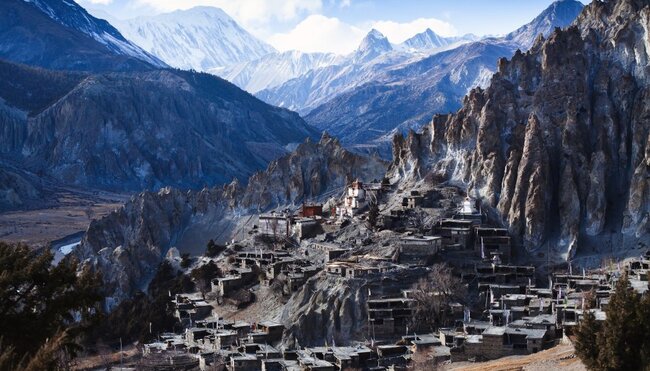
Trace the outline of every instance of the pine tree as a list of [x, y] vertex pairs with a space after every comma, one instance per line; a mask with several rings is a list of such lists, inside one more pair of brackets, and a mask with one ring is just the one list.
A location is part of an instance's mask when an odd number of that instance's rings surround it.
[[647, 365], [646, 370], [650, 369], [650, 293], [645, 293], [643, 297], [641, 298], [637, 313], [639, 321], [639, 329], [642, 335], [642, 338], [639, 344], [640, 356], [640, 360], [643, 365]]
[[576, 353], [587, 367], [594, 370], [598, 369], [598, 356], [599, 352], [598, 343], [598, 335], [601, 330], [601, 326], [596, 320], [595, 315], [587, 309], [584, 314], [576, 333], [575, 347]]
[[608, 305], [607, 318], [598, 337], [599, 351], [597, 368], [608, 370], [638, 370], [642, 368], [640, 353], [640, 342], [643, 336], [637, 314], [640, 302], [639, 294], [630, 289], [627, 274], [625, 274], [617, 281], [615, 292], [611, 297]]
[[[48, 250], [40, 253], [24, 245], [10, 245], [0, 241], [0, 370], [12, 364], [11, 369], [20, 369], [24, 367], [21, 360], [28, 360], [40, 353], [40, 362], [56, 363], [62, 360], [57, 355], [69, 355], [76, 339], [86, 323], [74, 321], [73, 313], [80, 313], [83, 320], [88, 319], [100, 309], [102, 281], [99, 275], [86, 269], [79, 272], [78, 263], [72, 259], [65, 259], [57, 265], [52, 265], [53, 254]], [[39, 369], [44, 363], [25, 366], [29, 369]], [[58, 342], [51, 341], [58, 338], [63, 339]]]

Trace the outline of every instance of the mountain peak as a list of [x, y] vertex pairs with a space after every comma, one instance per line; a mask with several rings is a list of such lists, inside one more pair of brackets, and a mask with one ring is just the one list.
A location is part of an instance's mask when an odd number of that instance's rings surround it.
[[157, 56], [170, 65], [177, 68], [206, 71], [258, 59], [265, 55], [275, 52], [274, 48], [268, 44], [258, 39], [243, 28], [225, 12], [218, 7], [204, 6], [199, 6], [184, 10], [180, 10], [148, 17], [140, 17], [115, 24], [125, 36], [149, 52]]
[[374, 28], [370, 30], [366, 36], [366, 38], [382, 39], [386, 38], [381, 32]]
[[449, 40], [442, 37], [437, 34], [428, 27], [425, 31], [417, 34], [403, 42], [402, 45], [412, 49], [422, 50], [438, 48], [450, 44]]
[[382, 54], [393, 50], [392, 46], [386, 37], [379, 31], [373, 28], [363, 39], [355, 54], [355, 60], [359, 62], [366, 62], [371, 60]]
[[538, 35], [543, 34], [546, 38], [556, 27], [563, 28], [569, 26], [575, 20], [582, 10], [584, 6], [581, 2], [574, 0], [557, 0], [550, 5], [529, 23], [507, 35], [506, 39], [518, 43], [522, 49], [527, 50], [533, 45]]
[[177, 10], [170, 13], [166, 13], [165, 15], [171, 18], [177, 17], [181, 17], [185, 15], [196, 17], [196, 16], [211, 19], [215, 18], [227, 21], [231, 21], [232, 19], [227, 13], [220, 8], [216, 7], [208, 6], [197, 6], [184, 10]]

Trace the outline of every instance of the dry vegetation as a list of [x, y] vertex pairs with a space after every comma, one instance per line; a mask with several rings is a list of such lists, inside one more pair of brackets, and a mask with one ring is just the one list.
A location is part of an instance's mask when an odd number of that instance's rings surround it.
[[118, 208], [128, 199], [127, 195], [102, 192], [85, 192], [74, 190], [58, 190], [50, 198], [44, 207], [25, 211], [14, 211], [0, 213], [0, 240], [11, 243], [22, 242], [34, 247], [44, 246], [50, 241], [56, 240], [75, 233], [86, 230], [91, 220], [101, 217]]
[[517, 370], [536, 371], [562, 370], [575, 371], [586, 371], [586, 367], [575, 354], [575, 350], [572, 344], [562, 344], [553, 348], [533, 354], [525, 356], [511, 356], [488, 362], [474, 363], [464, 362], [448, 364], [441, 367], [442, 370], [469, 371], [513, 371]]

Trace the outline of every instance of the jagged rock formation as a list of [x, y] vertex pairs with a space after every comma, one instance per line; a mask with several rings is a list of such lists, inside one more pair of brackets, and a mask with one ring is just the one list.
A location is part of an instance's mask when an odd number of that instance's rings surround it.
[[556, 31], [547, 40], [539, 39], [528, 53], [517, 52], [510, 60], [501, 59], [488, 89], [475, 89], [464, 99], [462, 108], [454, 115], [437, 115], [421, 134], [410, 133], [406, 138], [398, 136], [394, 139], [392, 174], [396, 177], [416, 178], [432, 171], [466, 187], [470, 193], [483, 199], [520, 240], [527, 252], [542, 256], [549, 247], [553, 258], [570, 260], [583, 245], [590, 248], [579, 252], [586, 253], [650, 245], [650, 145], [650, 86], [648, 76], [650, 65], [650, 6], [646, 0], [620, 0], [604, 2], [595, 1], [586, 7], [572, 27]]
[[99, 220], [92, 222], [76, 252], [80, 258], [102, 270], [109, 291], [119, 298], [124, 298], [140, 287], [145, 287], [152, 274], [170, 247], [175, 246], [182, 250], [201, 247], [210, 239], [230, 240], [238, 222], [253, 214], [278, 207], [285, 207], [339, 188], [357, 178], [365, 180], [381, 179], [385, 172], [387, 164], [378, 159], [359, 156], [351, 153], [342, 148], [339, 142], [325, 134], [318, 143], [309, 140], [302, 144], [292, 153], [270, 163], [267, 169], [252, 176], [245, 187], [236, 181], [226, 186], [198, 191], [180, 191], [176, 189], [166, 188], [156, 193], [145, 192], [135, 196], [120, 209]]
[[4, 145], [0, 155], [34, 173], [49, 176], [63, 183], [114, 190], [156, 189], [167, 185], [196, 188], [229, 182], [234, 177], [243, 180], [286, 152], [286, 145], [302, 142], [305, 137], [317, 137], [317, 133], [295, 113], [267, 105], [228, 82], [208, 74], [171, 70], [90, 75], [48, 71], [0, 61], [0, 87], [0, 140]]
[[364, 340], [372, 337], [372, 332], [367, 328], [367, 315], [366, 304], [370, 293], [375, 299], [384, 296], [396, 296], [401, 294], [400, 290], [408, 289], [427, 273], [426, 267], [391, 271], [379, 277], [359, 278], [344, 278], [337, 276], [330, 276], [323, 272], [309, 280], [297, 293], [293, 295], [285, 306], [282, 315], [281, 322], [286, 325], [284, 340], [286, 346], [322, 346], [325, 342], [343, 345], [348, 344], [350, 340]]

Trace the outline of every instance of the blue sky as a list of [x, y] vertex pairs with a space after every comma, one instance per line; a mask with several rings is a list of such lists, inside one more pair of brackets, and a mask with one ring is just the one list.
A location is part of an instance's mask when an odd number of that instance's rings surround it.
[[[468, 33], [479, 35], [507, 33], [528, 22], [553, 2], [552, 0], [333, 0], [78, 0], [80, 4], [99, 16], [106, 14], [121, 19], [151, 15], [200, 5], [215, 6], [222, 8], [247, 30], [280, 50], [327, 51], [342, 53], [350, 52], [371, 28], [376, 28], [387, 36], [391, 42], [398, 43], [411, 36], [428, 28], [444, 36], [460, 35]], [[588, 0], [581, 1], [588, 4]]]

